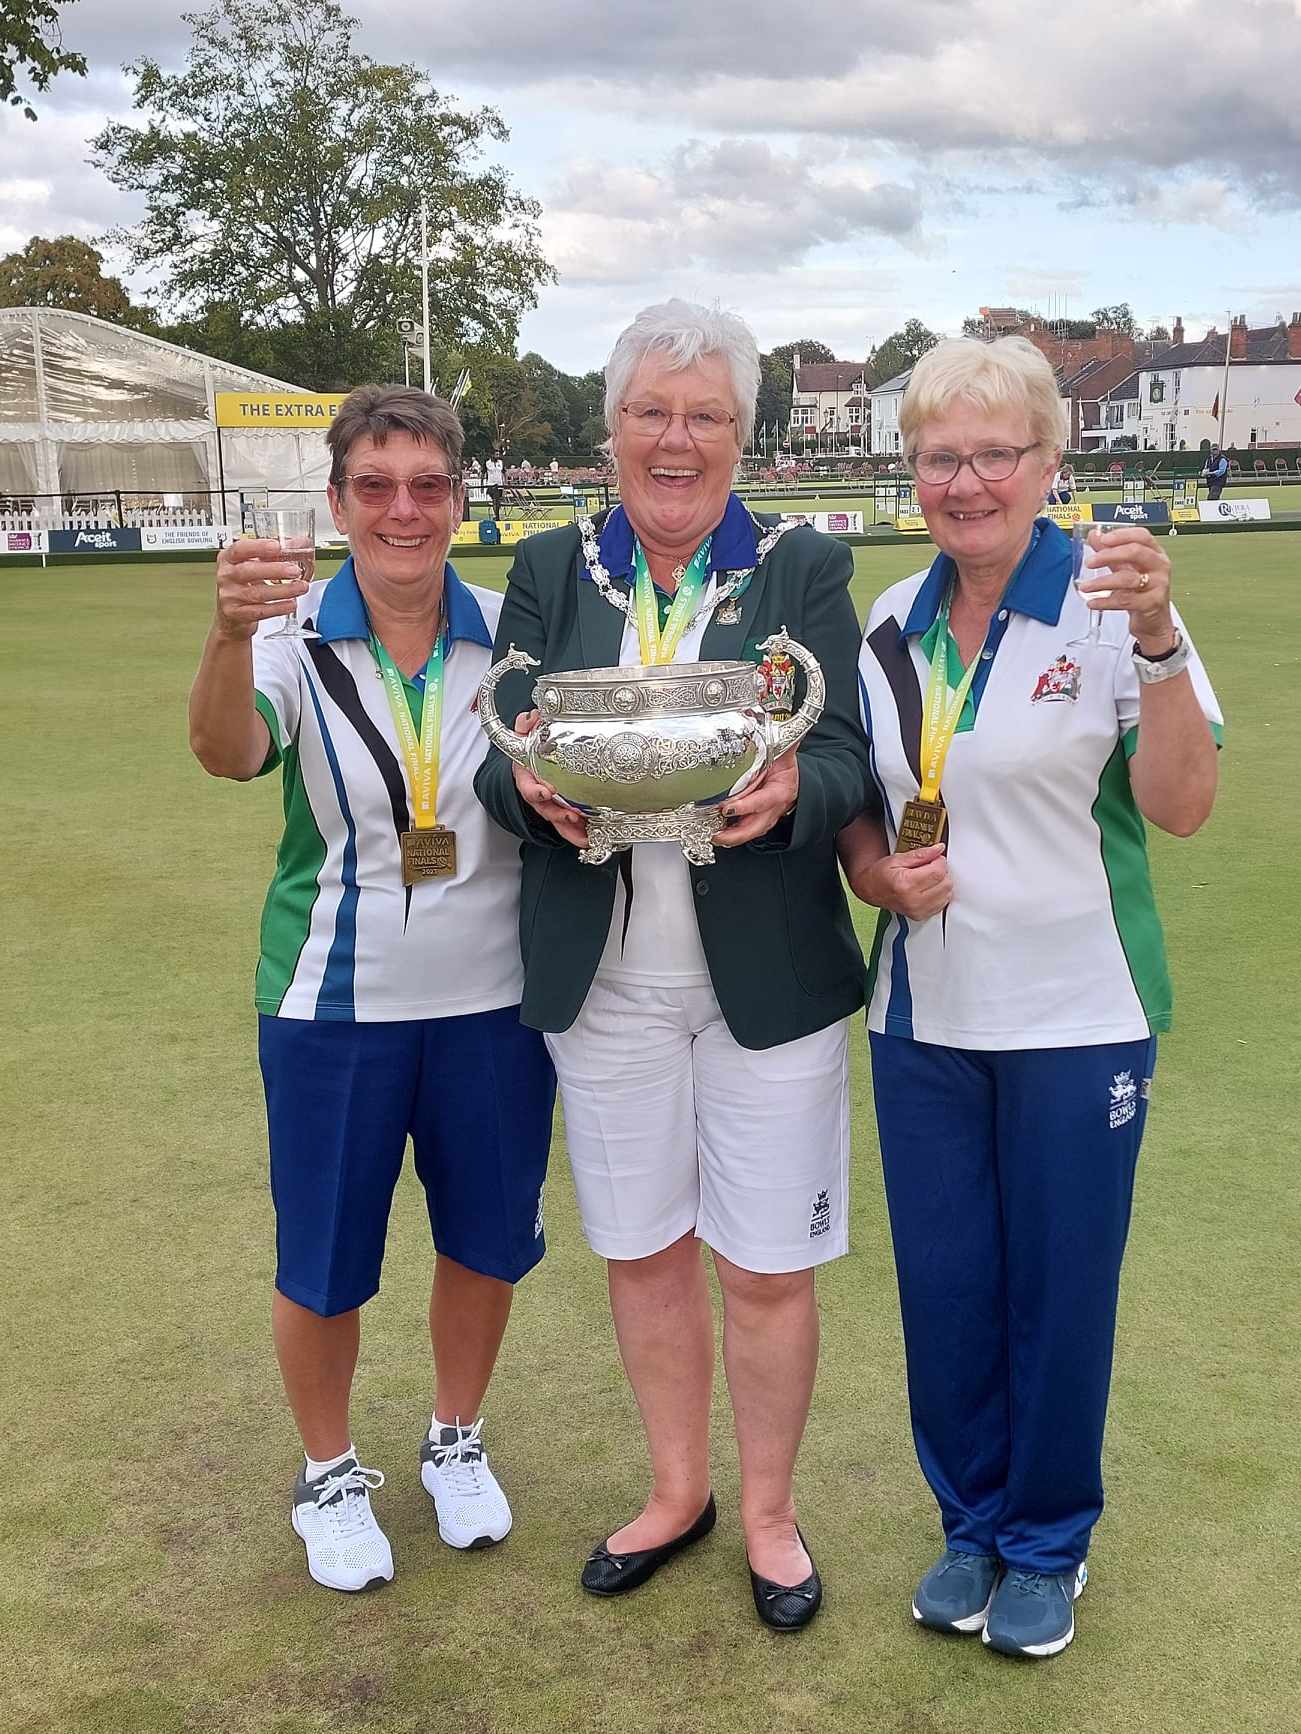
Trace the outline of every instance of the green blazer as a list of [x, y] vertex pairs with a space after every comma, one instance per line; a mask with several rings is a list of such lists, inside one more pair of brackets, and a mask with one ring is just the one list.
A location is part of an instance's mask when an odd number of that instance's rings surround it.
[[[699, 930], [715, 994], [730, 1031], [742, 1046], [759, 1050], [799, 1038], [854, 1013], [864, 1005], [865, 968], [848, 910], [834, 846], [835, 835], [868, 804], [868, 756], [858, 711], [857, 664], [860, 630], [847, 588], [854, 566], [849, 548], [805, 526], [785, 534], [740, 594], [738, 624], [709, 623], [701, 641], [701, 660], [758, 660], [756, 644], [783, 626], [818, 658], [828, 687], [822, 719], [799, 745], [800, 786], [796, 809], [765, 837], [738, 848], [720, 848], [714, 866], [688, 868]], [[491, 748], [475, 779], [476, 794], [494, 821], [521, 838], [522, 880], [520, 937], [525, 973], [522, 1020], [546, 1032], [567, 1030], [582, 1008], [606, 942], [615, 901], [617, 858], [597, 868], [579, 862], [577, 851], [518, 796], [510, 759]], [[541, 661], [541, 672], [617, 665], [626, 620], [586, 575], [577, 526], [566, 526], [521, 541], [509, 577], [493, 653], [499, 660], [512, 643]], [[495, 693], [499, 713], [508, 723], [532, 705], [535, 670], [511, 672]]]

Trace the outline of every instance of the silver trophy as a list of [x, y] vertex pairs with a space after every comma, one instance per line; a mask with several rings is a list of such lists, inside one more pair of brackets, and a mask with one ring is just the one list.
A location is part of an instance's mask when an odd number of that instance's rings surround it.
[[[541, 719], [531, 734], [519, 734], [502, 722], [495, 705], [495, 689], [509, 671], [539, 667], [537, 660], [514, 647], [486, 673], [479, 690], [479, 720], [493, 746], [546, 782], [588, 818], [589, 845], [579, 853], [584, 863], [601, 864], [638, 841], [677, 841], [688, 861], [700, 866], [714, 862], [713, 836], [724, 825], [720, 808], [729, 796], [741, 794], [775, 759], [796, 745], [821, 717], [826, 686], [818, 661], [783, 630], [758, 645], [764, 662], [700, 662], [551, 672], [537, 679], [533, 697]], [[805, 671], [807, 688], [803, 705], [791, 715], [795, 663]]]

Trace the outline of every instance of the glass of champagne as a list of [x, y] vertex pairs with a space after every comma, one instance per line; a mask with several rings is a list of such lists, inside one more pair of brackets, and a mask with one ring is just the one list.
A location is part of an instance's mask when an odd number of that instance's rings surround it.
[[[257, 538], [277, 541], [283, 557], [297, 564], [302, 580], [310, 584], [314, 576], [315, 554], [315, 511], [311, 508], [286, 509], [274, 508], [259, 508], [254, 511], [254, 528]], [[301, 627], [296, 612], [286, 616], [280, 629], [266, 635], [273, 638], [285, 637], [311, 639], [319, 637], [317, 632]]]
[[[1096, 527], [1104, 537], [1117, 526], [1109, 522], [1092, 523], [1082, 521], [1072, 524], [1071, 563], [1071, 579], [1078, 592], [1081, 583], [1110, 576], [1110, 568], [1104, 565], [1085, 565], [1085, 555], [1090, 531]], [[1102, 637], [1102, 611], [1089, 608], [1089, 621], [1086, 635], [1068, 640], [1068, 647], [1085, 647], [1089, 652], [1099, 648], [1114, 652], [1120, 647], [1107, 643]], [[1108, 596], [1111, 592], [1097, 591], [1090, 594], [1102, 597]]]

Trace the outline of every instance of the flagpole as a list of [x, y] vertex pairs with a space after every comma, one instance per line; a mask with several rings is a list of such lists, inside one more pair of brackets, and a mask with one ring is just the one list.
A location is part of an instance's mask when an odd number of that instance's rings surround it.
[[427, 202], [422, 196], [420, 207], [421, 233], [422, 320], [423, 324], [422, 348], [423, 352], [423, 383], [425, 392], [429, 393], [431, 389], [430, 319], [428, 264], [429, 260], [428, 245]]
[[1229, 324], [1226, 334], [1223, 376], [1220, 398], [1219, 435], [1218, 440], [1221, 450], [1224, 450], [1225, 427], [1227, 408], [1227, 394], [1231, 348], [1233, 315], [1231, 311], [1228, 316]]

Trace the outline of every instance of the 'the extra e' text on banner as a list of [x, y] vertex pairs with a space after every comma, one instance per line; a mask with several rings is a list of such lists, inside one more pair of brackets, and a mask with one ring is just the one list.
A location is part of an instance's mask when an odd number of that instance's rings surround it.
[[214, 394], [215, 421], [218, 427], [269, 431], [307, 429], [326, 430], [347, 393], [322, 394], [302, 393], [273, 394], [218, 392]]

